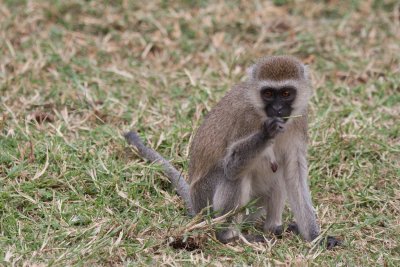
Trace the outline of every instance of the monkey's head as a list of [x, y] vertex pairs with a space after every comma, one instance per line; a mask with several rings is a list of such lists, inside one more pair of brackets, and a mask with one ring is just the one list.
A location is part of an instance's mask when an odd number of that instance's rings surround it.
[[302, 114], [307, 107], [308, 101], [312, 93], [312, 91], [307, 67], [294, 57], [286, 56], [269, 56], [261, 59], [248, 69], [248, 80], [251, 89], [249, 93], [252, 100], [256, 107], [262, 110], [269, 117], [285, 117]]

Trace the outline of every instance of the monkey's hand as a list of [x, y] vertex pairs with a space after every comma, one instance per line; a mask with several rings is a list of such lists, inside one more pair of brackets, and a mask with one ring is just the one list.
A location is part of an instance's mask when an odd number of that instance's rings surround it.
[[264, 123], [263, 128], [263, 133], [266, 139], [271, 139], [275, 138], [278, 134], [284, 131], [284, 126], [285, 122], [282, 118], [276, 117], [274, 118], [267, 119]]

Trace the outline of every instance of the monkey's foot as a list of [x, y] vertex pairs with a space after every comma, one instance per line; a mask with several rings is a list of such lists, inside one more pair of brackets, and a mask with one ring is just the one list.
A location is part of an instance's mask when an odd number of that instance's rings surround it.
[[[329, 250], [342, 245], [342, 240], [332, 236], [327, 236], [326, 238], [321, 240], [320, 244], [322, 245], [326, 244], [326, 247]], [[287, 230], [285, 231], [290, 232], [292, 232], [298, 235], [299, 233], [299, 231], [297, 223], [293, 222], [291, 222], [288, 226]], [[326, 243], [325, 242], [326, 239]]]
[[231, 229], [224, 229], [216, 232], [216, 237], [221, 243], [226, 244], [232, 242], [233, 242], [239, 239], [238, 231]]
[[278, 238], [282, 238], [283, 234], [283, 225], [279, 225], [275, 227], [271, 230], [271, 231], [273, 235], [274, 235]]
[[276, 229], [273, 229], [272, 233], [277, 237], [281, 238], [283, 234], [283, 225], [279, 225], [274, 228]]
[[275, 225], [277, 226], [272, 226], [264, 227], [263, 229], [264, 233], [272, 234], [273, 235], [277, 238], [282, 238], [283, 234], [283, 225]]
[[265, 243], [267, 241], [265, 237], [261, 235], [254, 235], [250, 234], [246, 234], [242, 236], [249, 242], [252, 243]]
[[295, 222], [291, 222], [290, 224], [289, 222], [288, 228], [287, 226], [286, 232], [291, 232], [297, 235], [300, 233], [298, 227], [297, 223]]

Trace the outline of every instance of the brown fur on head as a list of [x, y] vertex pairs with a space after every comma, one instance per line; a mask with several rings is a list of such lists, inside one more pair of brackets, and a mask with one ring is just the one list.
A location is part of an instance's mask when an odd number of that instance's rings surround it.
[[260, 59], [254, 66], [251, 74], [254, 79], [261, 80], [281, 81], [294, 79], [295, 80], [299, 80], [304, 78], [304, 71], [303, 64], [297, 59], [293, 57], [287, 56], [271, 56], [269, 57], [265, 57]]
[[278, 87], [291, 86], [297, 89], [297, 95], [293, 105], [292, 115], [296, 115], [303, 114], [306, 110], [309, 98], [312, 96], [312, 91], [307, 67], [302, 62], [296, 58], [291, 56], [268, 56], [258, 60], [255, 64], [250, 67], [248, 71], [248, 79], [247, 81], [252, 89], [248, 93], [249, 97], [255, 105], [257, 107], [261, 110], [263, 109], [263, 104], [260, 97], [260, 90], [265, 87]]

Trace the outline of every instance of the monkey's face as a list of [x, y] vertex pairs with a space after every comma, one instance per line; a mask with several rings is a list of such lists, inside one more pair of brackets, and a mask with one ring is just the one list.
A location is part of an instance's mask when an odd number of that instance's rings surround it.
[[295, 58], [286, 56], [268, 56], [260, 60], [249, 68], [248, 73], [248, 91], [249, 99], [254, 106], [260, 111], [264, 113], [269, 117], [288, 117], [292, 115], [303, 115], [307, 108], [309, 99], [312, 95], [312, 90], [308, 72], [308, 68]]
[[262, 88], [260, 92], [262, 101], [264, 104], [264, 110], [269, 118], [274, 117], [287, 117], [291, 115], [293, 108], [293, 103], [296, 97], [297, 92], [295, 88], [290, 86], [285, 86], [280, 88], [270, 87], [266, 87]]

